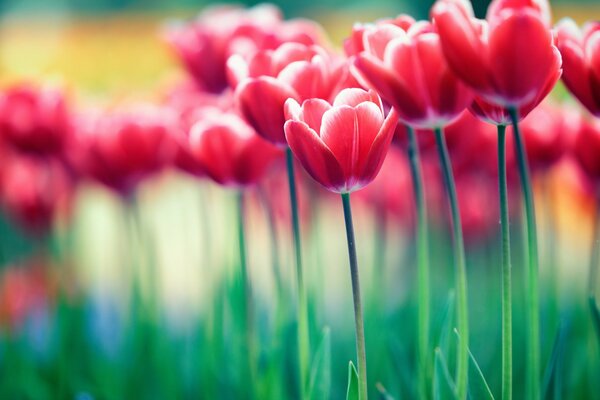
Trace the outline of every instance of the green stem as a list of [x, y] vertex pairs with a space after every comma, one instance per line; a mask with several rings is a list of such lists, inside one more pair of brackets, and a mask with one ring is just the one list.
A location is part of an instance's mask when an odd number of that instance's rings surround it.
[[308, 322], [308, 311], [306, 293], [303, 276], [300, 227], [298, 208], [296, 183], [294, 169], [294, 158], [291, 149], [287, 147], [286, 152], [287, 169], [293, 232], [297, 286], [297, 294], [298, 298], [297, 311], [297, 326], [298, 330], [297, 334], [298, 338], [299, 374], [300, 379], [299, 386], [301, 399], [305, 399], [308, 373], [310, 348]]
[[588, 280], [588, 301], [592, 318], [599, 343], [600, 345], [600, 315], [596, 299], [596, 287], [598, 279], [598, 267], [600, 255], [600, 197], [598, 199], [594, 216], [593, 229], [593, 236], [592, 251], [590, 259], [589, 275]]
[[512, 398], [512, 301], [511, 260], [509, 214], [507, 191], [506, 158], [506, 126], [498, 125], [498, 176], [501, 230], [501, 245], [502, 251], [501, 255], [502, 267], [502, 400], [508, 400]]
[[411, 127], [407, 126], [409, 141], [408, 153], [410, 165], [414, 196], [417, 213], [417, 227], [416, 235], [417, 239], [418, 291], [418, 358], [419, 362], [418, 373], [419, 388], [420, 398], [427, 399], [429, 391], [427, 383], [428, 373], [431, 365], [429, 345], [430, 308], [429, 255], [428, 251], [429, 245], [428, 221], [425, 198], [425, 190], [424, 186], [417, 139], [414, 131]]
[[245, 334], [245, 338], [248, 374], [249, 378], [248, 383], [250, 386], [250, 398], [254, 398], [255, 368], [255, 353], [253, 337], [254, 337], [254, 326], [252, 314], [253, 312], [253, 300], [251, 282], [247, 264], [247, 256], [245, 232], [244, 194], [240, 190], [237, 197], [238, 225], [238, 240], [239, 250], [240, 274], [243, 281], [242, 289], [243, 291], [241, 298], [244, 303], [244, 316], [243, 327]]
[[435, 134], [438, 153], [443, 172], [446, 189], [451, 211], [453, 235], [455, 274], [455, 281], [457, 297], [457, 323], [460, 336], [458, 343], [457, 356], [456, 379], [457, 391], [458, 399], [462, 400], [466, 399], [467, 393], [468, 363], [468, 342], [469, 338], [468, 327], [467, 279], [466, 274], [466, 263], [460, 211], [450, 158], [448, 152], [444, 135], [441, 128], [435, 128]]
[[527, 355], [527, 376], [529, 399], [540, 399], [540, 357], [539, 334], [540, 330], [539, 313], [538, 262], [538, 251], [536, 221], [535, 209], [528, 163], [525, 145], [518, 124], [518, 111], [514, 108], [509, 109], [514, 131], [515, 145], [517, 156], [522, 191], [525, 207], [526, 227], [527, 245], [525, 251], [525, 256], [527, 265], [526, 278], [528, 288], [526, 292], [527, 312], [528, 316], [527, 321], [528, 330], [527, 343], [528, 350]]
[[363, 315], [360, 288], [360, 283], [354, 231], [349, 193], [341, 193], [342, 200], [347, 240], [350, 265], [350, 269], [353, 297], [353, 301], [355, 320], [356, 343], [359, 379], [359, 391], [361, 400], [368, 400], [367, 371]]

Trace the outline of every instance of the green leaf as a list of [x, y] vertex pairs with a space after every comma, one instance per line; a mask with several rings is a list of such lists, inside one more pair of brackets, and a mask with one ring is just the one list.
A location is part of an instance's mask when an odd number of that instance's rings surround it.
[[561, 321], [554, 339], [551, 355], [548, 361], [544, 375], [543, 388], [543, 399], [552, 398], [560, 398], [561, 374], [560, 375], [562, 356], [564, 347], [565, 335], [563, 322]]
[[[488, 384], [475, 358], [469, 348], [468, 350], [470, 365], [468, 377], [469, 393], [470, 398], [479, 400], [480, 399], [494, 400], [494, 397]], [[453, 329], [458, 341], [461, 339], [457, 329]]]
[[381, 400], [394, 400], [394, 399], [387, 391], [383, 385], [379, 382], [377, 383], [376, 384], [376, 388], [379, 393], [379, 394], [378, 398]]
[[452, 378], [449, 372], [446, 360], [440, 348], [438, 346], [435, 350], [434, 378], [433, 391], [433, 396], [434, 400], [457, 400], [456, 388]]
[[455, 296], [454, 291], [450, 291], [448, 295], [448, 299], [446, 303], [442, 325], [438, 342], [438, 346], [443, 354], [450, 354], [450, 342], [454, 321], [455, 300]]
[[310, 399], [320, 400], [330, 398], [331, 376], [331, 350], [330, 329], [326, 326], [323, 330], [322, 338], [314, 358], [311, 369], [308, 394]]
[[360, 400], [359, 379], [357, 371], [351, 360], [348, 368], [348, 384], [347, 389], [346, 400]]

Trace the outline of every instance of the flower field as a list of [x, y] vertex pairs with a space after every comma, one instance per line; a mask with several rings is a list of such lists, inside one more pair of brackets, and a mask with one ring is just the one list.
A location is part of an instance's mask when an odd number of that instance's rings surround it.
[[592, 3], [551, 5], [545, 0], [494, 0], [480, 20], [467, 0], [437, 0], [425, 22], [399, 12], [387, 14], [307, 10], [303, 18], [285, 18], [277, 6], [211, 6], [185, 12], [120, 13], [96, 17], [57, 13], [48, 16], [6, 17], [0, 25], [0, 382], [0, 399], [600, 399], [597, 382], [600, 371], [600, 89], [600, 23], [600, 8]]

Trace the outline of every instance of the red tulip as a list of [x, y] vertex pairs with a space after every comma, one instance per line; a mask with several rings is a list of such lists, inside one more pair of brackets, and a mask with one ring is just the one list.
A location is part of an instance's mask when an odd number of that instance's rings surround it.
[[345, 62], [328, 54], [324, 49], [317, 46], [307, 46], [295, 43], [286, 43], [274, 50], [260, 51], [247, 60], [238, 55], [232, 56], [227, 63], [230, 79], [232, 86], [236, 87], [235, 98], [244, 117], [260, 135], [272, 143], [287, 147], [283, 126], [285, 122], [284, 105], [287, 99], [292, 98], [300, 102], [312, 98], [317, 98], [329, 101], [343, 88], [354, 82], [350, 76]]
[[600, 22], [588, 22], [581, 31], [571, 19], [565, 19], [558, 24], [557, 35], [557, 44], [563, 58], [563, 80], [567, 87], [582, 104], [595, 116], [600, 117]]
[[80, 167], [83, 173], [125, 196], [131, 195], [137, 186], [143, 179], [160, 171], [172, 161], [176, 151], [176, 137], [181, 134], [176, 116], [171, 110], [149, 106], [142, 106], [109, 112], [104, 114], [83, 116], [79, 122], [77, 139], [74, 152], [75, 163]]
[[588, 177], [600, 189], [600, 119], [586, 120], [582, 120], [576, 135], [574, 146], [574, 155], [583, 171]]
[[68, 211], [73, 190], [73, 183], [59, 161], [48, 159], [39, 159], [26, 156], [8, 156], [4, 154], [3, 159], [3, 168], [0, 178], [0, 201], [7, 214], [29, 233], [37, 236], [47, 234], [58, 213]]
[[24, 84], [12, 87], [0, 94], [0, 136], [5, 142], [19, 151], [32, 154], [45, 155], [60, 155], [71, 131], [69, 113], [63, 93], [54, 88], [44, 87], [36, 87], [32, 85]]
[[236, 187], [242, 187], [258, 182], [275, 159], [282, 154], [279, 149], [263, 139], [235, 113], [215, 110], [207, 110], [201, 120], [194, 125], [190, 133], [189, 144], [190, 153], [203, 167], [206, 172], [213, 180], [222, 185]]
[[[572, 133], [574, 133], [580, 124], [579, 119], [579, 115], [575, 112], [547, 104], [543, 104], [531, 112], [531, 114], [520, 125], [526, 145], [528, 159], [533, 170], [542, 172], [547, 170], [557, 163], [568, 150], [571, 146]], [[508, 135], [508, 140], [513, 141], [513, 135]]]
[[188, 24], [170, 27], [165, 36], [184, 66], [202, 90], [214, 93], [221, 93], [227, 86], [225, 66], [228, 57], [235, 54], [251, 55], [257, 51], [265, 49], [273, 49], [285, 42], [295, 42], [309, 45], [323, 42], [322, 30], [313, 22], [301, 20], [283, 21], [280, 12], [275, 6], [263, 5], [246, 10], [235, 7], [226, 6], [209, 8], [194, 21]]
[[319, 183], [332, 192], [347, 193], [360, 189], [373, 180], [379, 171], [389, 148], [397, 121], [397, 114], [392, 110], [386, 117], [380, 99], [375, 92], [355, 88], [342, 90], [331, 104], [321, 99], [307, 99], [301, 105], [294, 99], [288, 100], [285, 105], [288, 120], [285, 124], [286, 139], [292, 151], [310, 175]]
[[391, 23], [367, 28], [363, 34], [364, 51], [357, 55], [354, 64], [359, 80], [375, 90], [396, 109], [402, 121], [417, 128], [435, 128], [444, 126], [459, 115], [471, 102], [473, 97], [472, 93], [450, 70], [443, 56], [439, 37], [430, 23], [426, 22], [413, 23], [407, 30]]
[[[344, 41], [344, 49], [347, 56], [355, 56], [366, 50], [364, 37], [366, 32], [372, 28], [372, 24], [354, 24], [352, 31], [351, 36]], [[411, 16], [402, 14], [392, 19], [385, 19], [377, 21], [375, 25], [377, 27], [383, 27], [390, 24], [398, 27], [406, 31], [416, 22]]]
[[550, 26], [549, 7], [546, 0], [494, 0], [488, 9], [487, 20], [475, 19], [470, 2], [466, 0], [438, 0], [432, 10], [434, 23], [439, 33], [443, 51], [450, 66], [459, 77], [477, 92], [485, 101], [504, 107], [522, 107], [528, 104], [538, 104], [552, 88], [560, 77], [561, 71], [561, 56], [554, 44]]

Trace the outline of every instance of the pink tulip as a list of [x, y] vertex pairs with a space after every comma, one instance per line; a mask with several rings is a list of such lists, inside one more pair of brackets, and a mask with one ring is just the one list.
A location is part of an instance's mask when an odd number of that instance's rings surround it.
[[568, 19], [559, 22], [557, 30], [557, 44], [563, 58], [563, 81], [574, 96], [595, 116], [600, 117], [600, 22], [588, 22], [581, 31], [572, 20]]
[[245, 119], [259, 134], [272, 143], [282, 146], [287, 145], [283, 128], [285, 122], [284, 105], [287, 99], [292, 98], [300, 102], [313, 98], [317, 98], [329, 101], [343, 88], [355, 83], [348, 72], [347, 65], [343, 60], [329, 54], [323, 48], [316, 46], [307, 46], [295, 43], [286, 43], [274, 50], [260, 51], [247, 60], [238, 55], [232, 56], [227, 63], [231, 85], [236, 88], [235, 95], [236, 101]]
[[0, 94], [0, 136], [3, 141], [17, 150], [25, 153], [41, 155], [60, 155], [71, 132], [71, 127], [69, 113], [63, 93], [55, 88], [45, 87], [37, 87], [26, 83], [9, 88]]
[[397, 122], [397, 116], [394, 110], [385, 116], [380, 99], [375, 92], [355, 88], [342, 90], [331, 104], [321, 99], [307, 99], [300, 105], [295, 99], [289, 99], [285, 105], [288, 120], [285, 124], [286, 139], [293, 153], [312, 177], [319, 183], [332, 192], [347, 193], [360, 189], [373, 180], [379, 171], [389, 148]]
[[263, 139], [247, 124], [237, 115], [231, 112], [225, 112], [214, 109], [210, 110], [207, 109], [202, 118], [192, 127], [189, 140], [189, 150], [191, 154], [215, 182], [225, 186], [242, 187], [256, 183], [262, 178], [270, 165], [282, 154], [279, 149]]
[[[354, 64], [358, 79], [376, 91], [397, 110], [401, 120], [405, 123], [418, 128], [436, 128], [445, 126], [456, 117], [471, 103], [473, 96], [471, 92], [454, 74], [449, 68], [443, 55], [439, 37], [429, 22], [417, 22], [410, 25], [406, 30], [391, 23], [366, 28], [362, 35], [364, 50], [357, 55]], [[404, 24], [408, 25], [408, 20], [404, 17]]]
[[590, 120], [582, 119], [577, 132], [573, 149], [573, 153], [579, 165], [585, 174], [593, 184], [597, 190], [600, 190], [600, 120], [596, 119]]
[[286, 42], [295, 42], [308, 45], [324, 42], [321, 29], [313, 22], [302, 20], [283, 21], [280, 10], [270, 5], [261, 5], [247, 10], [235, 7], [225, 6], [209, 8], [188, 24], [170, 27], [167, 31], [166, 38], [189, 73], [201, 89], [213, 93], [221, 93], [227, 86], [225, 67], [227, 58], [235, 53], [249, 56], [260, 50], [273, 49]]
[[439, 33], [443, 51], [450, 66], [456, 74], [486, 101], [504, 107], [521, 107], [527, 104], [538, 104], [554, 86], [561, 74], [561, 56], [554, 44], [550, 23], [549, 7], [546, 0], [494, 0], [489, 8], [486, 20], [475, 19], [470, 2], [466, 0], [438, 0], [432, 10], [434, 23]]

